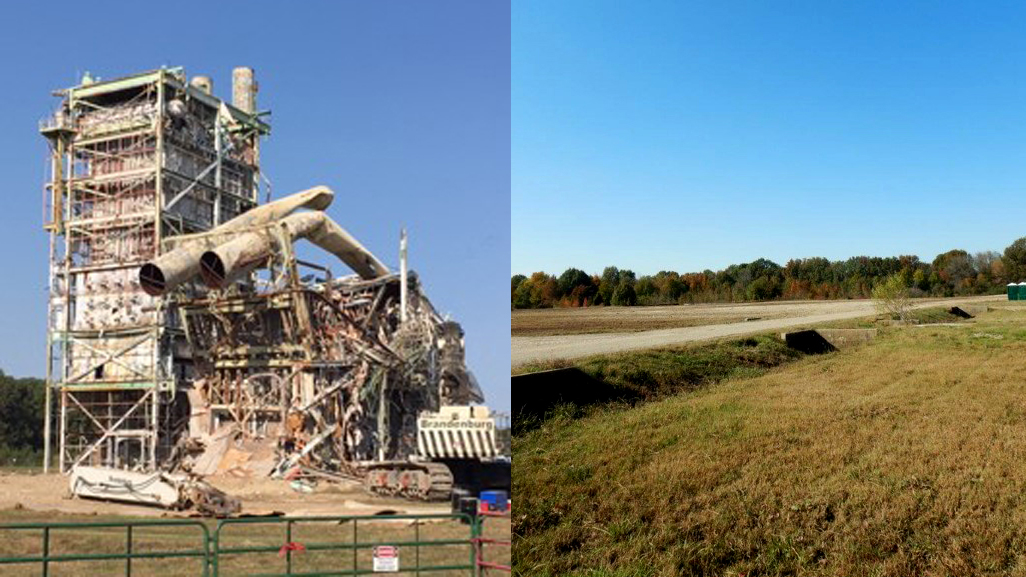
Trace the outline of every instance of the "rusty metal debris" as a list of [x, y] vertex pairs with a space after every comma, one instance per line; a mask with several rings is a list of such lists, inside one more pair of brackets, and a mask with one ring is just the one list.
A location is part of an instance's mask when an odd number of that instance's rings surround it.
[[168, 241], [169, 245], [175, 247], [152, 261], [145, 264], [139, 271], [139, 284], [146, 293], [152, 296], [159, 296], [192, 278], [199, 272], [200, 258], [206, 251], [215, 246], [216, 239], [233, 231], [246, 230], [275, 221], [301, 208], [309, 208], [322, 210], [330, 205], [335, 195], [326, 187], [319, 186], [261, 206], [256, 207], [240, 215], [196, 238], [191, 235], [182, 235]]
[[[47, 395], [58, 394], [58, 460], [62, 473], [88, 466], [148, 472], [178, 470], [197, 475], [222, 474], [358, 480], [375, 492], [421, 498], [444, 498], [452, 486], [508, 486], [510, 465], [497, 447], [495, 419], [484, 406], [482, 392], [465, 366], [463, 329], [434, 309], [416, 275], [406, 270], [403, 234], [399, 271], [393, 272], [325, 213], [335, 195], [323, 185], [261, 205], [269, 190], [260, 172], [260, 140], [271, 129], [256, 110], [253, 70], [236, 69], [232, 104], [214, 97], [209, 77], [187, 79], [182, 69], [163, 69], [104, 82], [85, 77], [80, 85], [62, 91], [60, 109], [39, 127], [51, 147], [52, 177], [48, 186], [47, 229], [51, 234], [51, 260]], [[337, 258], [340, 265], [324, 266], [297, 259], [293, 244], [303, 238]], [[52, 423], [48, 410], [45, 435], [49, 452]], [[348, 268], [356, 274], [335, 276], [332, 266]]]
[[[401, 274], [394, 274], [322, 213], [298, 213], [230, 235], [200, 258], [204, 262], [212, 255], [239, 255], [226, 258], [219, 278], [241, 280], [202, 297], [178, 299], [195, 371], [193, 391], [202, 407], [205, 421], [198, 425], [202, 433], [210, 433], [225, 425], [237, 426], [242, 435], [276, 440], [281, 458], [271, 474], [285, 478], [301, 467], [332, 472], [353, 479], [372, 478], [371, 486], [399, 483], [386, 492], [422, 498], [446, 498], [455, 479], [444, 464], [411, 461], [418, 452], [418, 419], [448, 406], [483, 402], [481, 391], [465, 367], [462, 331], [458, 324], [440, 317], [421, 290], [416, 275], [410, 275], [406, 292], [401, 285]], [[327, 267], [316, 268], [319, 278], [301, 277], [292, 246], [297, 239], [311, 237], [310, 230], [319, 230], [318, 244], [358, 271], [366, 263], [359, 276], [334, 278]], [[476, 462], [498, 457], [493, 434], [485, 423], [459, 458]], [[259, 285], [244, 281], [247, 272], [259, 266], [270, 273]], [[486, 410], [479, 407], [478, 418], [494, 425]], [[208, 274], [206, 261], [200, 275]], [[405, 291], [405, 316], [401, 309]]]
[[144, 473], [105, 468], [79, 466], [72, 469], [69, 481], [70, 490], [73, 495], [79, 497], [115, 501], [132, 504], [150, 505], [173, 510], [192, 510], [203, 516], [223, 517], [238, 514], [242, 508], [238, 500], [215, 488], [195, 475], [159, 471], [151, 473]]

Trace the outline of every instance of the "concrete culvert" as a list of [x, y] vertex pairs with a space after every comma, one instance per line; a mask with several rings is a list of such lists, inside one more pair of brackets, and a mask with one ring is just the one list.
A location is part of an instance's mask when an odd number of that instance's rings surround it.
[[973, 315], [961, 308], [956, 306], [954, 306], [948, 309], [948, 313], [952, 315], [957, 316], [964, 319], [970, 319], [975, 317]]
[[832, 352], [838, 349], [828, 341], [816, 330], [805, 330], [787, 333], [781, 335], [789, 347], [807, 354], [820, 354]]
[[781, 337], [789, 347], [810, 354], [817, 354], [835, 351], [866, 343], [874, 339], [877, 334], [877, 329], [812, 329], [785, 333], [781, 333]]

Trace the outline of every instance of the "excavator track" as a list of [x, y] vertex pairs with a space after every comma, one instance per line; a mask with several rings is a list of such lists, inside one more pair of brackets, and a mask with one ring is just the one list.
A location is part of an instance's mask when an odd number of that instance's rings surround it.
[[368, 466], [364, 479], [365, 488], [369, 491], [380, 495], [427, 501], [448, 500], [451, 494], [453, 485], [453, 475], [447, 466], [441, 463], [383, 462]]

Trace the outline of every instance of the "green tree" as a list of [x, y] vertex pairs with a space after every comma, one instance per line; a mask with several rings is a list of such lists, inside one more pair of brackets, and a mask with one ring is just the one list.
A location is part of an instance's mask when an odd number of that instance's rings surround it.
[[598, 293], [603, 303], [611, 305], [613, 293], [619, 284], [620, 271], [615, 267], [611, 266], [605, 268], [602, 273], [598, 289]]
[[912, 274], [912, 279], [913, 285], [921, 290], [926, 291], [929, 289], [929, 286], [926, 273], [924, 269], [918, 269]]
[[748, 299], [757, 301], [773, 299], [781, 294], [781, 286], [773, 279], [767, 276], [760, 276], [751, 282], [746, 289], [746, 295]]
[[1026, 236], [1016, 240], [1004, 250], [1002, 261], [1004, 267], [1005, 280], [1009, 282], [1021, 282], [1026, 280]]
[[512, 295], [512, 305], [514, 309], [526, 309], [532, 307], [531, 300], [531, 283], [529, 279], [526, 279], [518, 284]]
[[513, 308], [523, 308], [516, 306], [516, 300], [517, 290], [519, 287], [527, 278], [526, 276], [521, 274], [511, 276], [511, 299]]
[[574, 268], [569, 268], [561, 275], [557, 281], [557, 288], [559, 297], [564, 299], [574, 306], [580, 306], [593, 299], [594, 295], [597, 290], [593, 283], [591, 276], [581, 270]]
[[893, 274], [873, 287], [872, 296], [877, 302], [877, 307], [883, 312], [897, 317], [902, 322], [909, 322], [912, 306], [908, 289], [900, 274]]
[[637, 304], [637, 296], [635, 291], [633, 278], [625, 276], [621, 279], [612, 296], [612, 304], [618, 306], [632, 306]]
[[41, 379], [29, 378], [17, 378], [6, 375], [0, 369], [0, 462], [10, 461], [13, 456], [22, 457], [17, 460], [24, 464], [25, 459], [33, 456], [42, 449], [43, 441], [43, 428], [45, 384]]
[[936, 271], [941, 281], [939, 288], [943, 295], [949, 296], [971, 292], [971, 288], [977, 276], [977, 272], [973, 266], [972, 259], [966, 251], [959, 249], [954, 249], [936, 256], [932, 264], [932, 269]]
[[645, 304], [651, 304], [654, 299], [650, 298], [658, 293], [658, 289], [652, 276], [641, 276], [638, 280], [635, 286], [635, 291], [638, 298]]

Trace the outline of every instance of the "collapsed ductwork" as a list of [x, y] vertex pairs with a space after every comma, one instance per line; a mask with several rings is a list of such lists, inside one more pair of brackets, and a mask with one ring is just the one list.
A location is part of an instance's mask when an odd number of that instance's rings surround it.
[[[181, 316], [193, 377], [188, 395], [196, 432], [234, 430], [248, 441], [274, 444], [277, 464], [262, 458], [260, 474], [292, 475], [307, 474], [361, 480], [374, 492], [423, 499], [447, 498], [453, 486], [469, 489], [494, 480], [490, 471], [504, 471], [508, 483], [509, 463], [499, 459], [492, 431], [495, 424], [484, 407], [471, 408], [485, 399], [466, 367], [463, 332], [459, 325], [436, 313], [414, 274], [394, 274], [376, 257], [323, 212], [332, 199], [331, 190], [319, 187], [253, 210], [210, 231], [179, 240], [178, 247], [140, 269], [140, 281], [150, 294], [161, 294], [199, 275], [207, 287], [222, 290], [261, 266], [270, 270], [269, 280], [237, 291], [187, 291], [174, 300]], [[334, 278], [327, 268], [298, 260], [292, 247], [298, 239], [306, 239], [344, 262], [357, 274]], [[205, 472], [225, 457], [220, 451], [227, 443], [211, 443], [182, 467]], [[299, 276], [300, 265], [327, 272], [323, 280]], [[459, 416], [481, 413], [476, 421]]]
[[323, 212], [332, 202], [334, 194], [327, 186], [318, 186], [254, 208], [207, 232], [192, 238], [181, 239], [176, 248], [143, 265], [139, 271], [139, 281], [143, 291], [152, 296], [160, 296], [196, 276], [200, 271], [200, 260], [204, 252], [225, 241], [228, 236], [256, 227], [264, 226], [281, 219], [302, 208]]
[[[343, 229], [323, 212], [306, 212], [288, 216], [280, 220], [281, 231], [284, 235], [283, 242], [293, 243], [299, 239], [306, 239], [337, 257], [366, 281], [389, 274], [387, 267]], [[275, 253], [278, 240], [270, 228], [242, 234], [203, 253], [200, 259], [200, 273], [206, 285], [212, 288], [221, 288], [264, 263]]]

